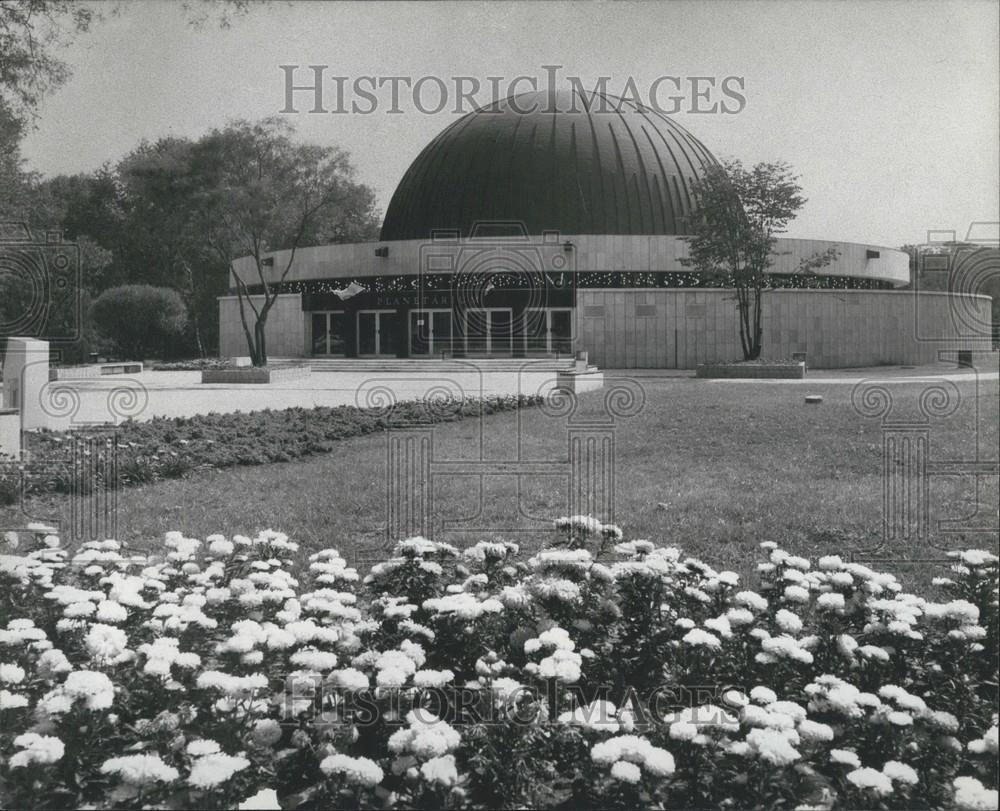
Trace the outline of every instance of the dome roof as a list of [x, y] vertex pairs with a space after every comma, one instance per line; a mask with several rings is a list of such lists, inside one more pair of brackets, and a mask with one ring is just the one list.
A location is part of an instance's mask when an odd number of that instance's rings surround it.
[[381, 232], [381, 240], [427, 239], [433, 230], [448, 229], [468, 238], [475, 223], [519, 222], [534, 236], [553, 229], [563, 234], [630, 234], [675, 235], [684, 233], [684, 219], [692, 209], [691, 182], [716, 160], [706, 147], [682, 127], [655, 110], [613, 96], [575, 91], [538, 91], [509, 97], [467, 114], [438, 134], [410, 165], [390, 201]]

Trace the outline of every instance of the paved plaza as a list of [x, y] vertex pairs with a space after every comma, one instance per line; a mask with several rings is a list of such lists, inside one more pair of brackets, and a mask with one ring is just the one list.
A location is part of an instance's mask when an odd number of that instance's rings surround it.
[[[52, 381], [41, 393], [54, 430], [102, 423], [119, 423], [130, 418], [143, 421], [159, 417], [189, 417], [200, 414], [327, 406], [383, 407], [394, 402], [445, 397], [478, 397], [517, 395], [547, 395], [556, 387], [555, 369], [529, 362], [519, 369], [510, 364], [499, 371], [469, 363], [463, 368], [432, 369], [411, 372], [394, 370], [314, 371], [310, 376], [278, 383], [245, 385], [201, 384], [199, 371], [168, 372], [148, 371], [139, 374], [78, 380]], [[607, 381], [633, 379], [641, 383], [668, 380], [695, 385], [792, 385], [806, 388], [830, 385], [855, 385], [863, 381], [876, 380], [899, 384], [937, 378], [955, 381], [994, 380], [999, 377], [996, 367], [958, 370], [952, 363], [918, 367], [875, 367], [863, 369], [817, 370], [802, 380], [743, 380], [735, 379], [695, 381], [691, 372], [658, 370], [606, 370]]]

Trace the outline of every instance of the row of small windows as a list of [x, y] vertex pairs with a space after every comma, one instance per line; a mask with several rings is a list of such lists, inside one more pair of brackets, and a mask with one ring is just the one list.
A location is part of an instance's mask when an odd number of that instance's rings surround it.
[[[713, 278], [687, 272], [616, 272], [579, 272], [574, 275], [569, 273], [521, 274], [494, 273], [469, 276], [450, 274], [401, 275], [346, 278], [327, 280], [290, 281], [275, 286], [280, 293], [325, 294], [340, 293], [353, 285], [366, 292], [386, 293], [422, 290], [428, 291], [475, 290], [481, 291], [537, 289], [568, 290], [586, 288], [709, 288], [732, 287], [732, 281], [720, 277]], [[768, 287], [774, 289], [892, 290], [894, 285], [887, 281], [838, 276], [803, 274], [799, 275], [771, 275]], [[250, 286], [250, 293], [260, 293], [260, 286]]]

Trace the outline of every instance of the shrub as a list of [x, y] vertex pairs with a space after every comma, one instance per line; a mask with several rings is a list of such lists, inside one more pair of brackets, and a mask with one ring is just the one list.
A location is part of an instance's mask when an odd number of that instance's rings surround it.
[[168, 356], [178, 351], [188, 325], [187, 309], [179, 293], [173, 289], [139, 284], [110, 288], [95, 299], [90, 309], [90, 316], [100, 335], [109, 342], [123, 359], [140, 361], [151, 356]]
[[[128, 486], [181, 477], [196, 469], [218, 469], [241, 465], [259, 465], [330, 452], [339, 440], [383, 430], [394, 424], [427, 424], [471, 418], [538, 405], [541, 397], [518, 395], [447, 401], [443, 400], [400, 402], [389, 408], [358, 408], [350, 406], [284, 409], [243, 413], [198, 415], [190, 418], [157, 418], [143, 423], [127, 422], [114, 428], [80, 429], [69, 432], [42, 431], [28, 436], [34, 470], [47, 469], [46, 474], [34, 474], [28, 468], [24, 485], [27, 494], [74, 492], [78, 485], [71, 474], [62, 472], [72, 442], [115, 438], [119, 485]], [[13, 503], [20, 495], [20, 477], [16, 472], [0, 467], [0, 505]]]
[[27, 558], [7, 572], [0, 597], [6, 628], [0, 630], [0, 793], [6, 807], [214, 807], [300, 807], [825, 808], [996, 808], [998, 557], [975, 549], [953, 554], [952, 576], [935, 581], [940, 598], [903, 593], [895, 577], [830, 555], [811, 562], [766, 543], [755, 590], [737, 576], [648, 541], [623, 542], [619, 528], [578, 516], [557, 521], [555, 542], [525, 561], [514, 543], [491, 539], [464, 550], [422, 538], [404, 540], [363, 578], [332, 548], [300, 558], [297, 545], [279, 532], [198, 540], [167, 532], [163, 557], [136, 563], [116, 541], [90, 542], [70, 556], [42, 526], [16, 539]]

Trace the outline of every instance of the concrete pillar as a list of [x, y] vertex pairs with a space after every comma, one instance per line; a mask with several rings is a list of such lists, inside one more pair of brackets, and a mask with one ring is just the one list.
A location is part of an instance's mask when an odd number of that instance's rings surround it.
[[4, 364], [4, 377], [3, 408], [19, 409], [21, 413], [21, 425], [23, 430], [28, 430], [46, 427], [48, 422], [40, 400], [40, 394], [49, 381], [49, 342], [28, 338], [14, 337], [8, 339], [7, 349]]

